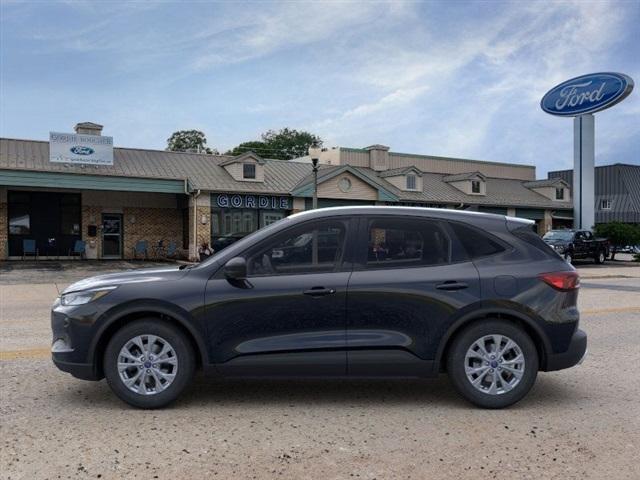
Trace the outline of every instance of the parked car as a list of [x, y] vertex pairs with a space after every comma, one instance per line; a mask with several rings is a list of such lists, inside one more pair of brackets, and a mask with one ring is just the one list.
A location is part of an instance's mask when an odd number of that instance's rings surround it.
[[[497, 215], [436, 209], [389, 207], [342, 207], [314, 210], [293, 215], [241, 239], [198, 266], [130, 271], [88, 278], [68, 287], [56, 301], [52, 310], [53, 360], [58, 368], [84, 380], [106, 379], [113, 392], [128, 404], [144, 408], [159, 408], [176, 399], [189, 383], [196, 369], [228, 378], [245, 376], [430, 377], [446, 371], [459, 394], [480, 407], [501, 408], [521, 400], [533, 385], [538, 372], [565, 369], [579, 363], [586, 353], [587, 335], [578, 328], [579, 314], [576, 305], [579, 282], [575, 269], [556, 255], [531, 229], [531, 221]], [[307, 244], [309, 236], [325, 239], [294, 255], [281, 254], [289, 245]]]
[[592, 232], [587, 230], [551, 230], [542, 237], [544, 241], [569, 263], [576, 259], [586, 259], [591, 258], [598, 264], [604, 263], [609, 254], [609, 243], [607, 239], [599, 238], [595, 238]]

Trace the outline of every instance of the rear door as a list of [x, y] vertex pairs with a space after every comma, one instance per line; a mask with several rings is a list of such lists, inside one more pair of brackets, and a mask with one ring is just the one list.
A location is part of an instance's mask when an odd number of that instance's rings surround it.
[[460, 245], [450, 232], [446, 223], [421, 217], [372, 216], [360, 218], [356, 263], [349, 282], [347, 305], [347, 322], [348, 372], [352, 375], [389, 375], [422, 376], [430, 373], [440, 340], [451, 324], [458, 311], [479, 300], [480, 290], [477, 270], [463, 252]]

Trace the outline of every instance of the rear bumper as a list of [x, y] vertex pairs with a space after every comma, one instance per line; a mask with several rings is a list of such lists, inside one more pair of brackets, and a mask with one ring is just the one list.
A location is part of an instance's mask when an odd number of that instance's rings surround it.
[[548, 355], [545, 371], [554, 371], [569, 368], [582, 362], [587, 352], [587, 334], [578, 328], [573, 335], [568, 348], [565, 352]]

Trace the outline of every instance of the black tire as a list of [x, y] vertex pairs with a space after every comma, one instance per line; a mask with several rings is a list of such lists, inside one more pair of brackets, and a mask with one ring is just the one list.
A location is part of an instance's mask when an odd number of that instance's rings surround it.
[[604, 264], [606, 259], [606, 254], [604, 250], [602, 250], [598, 252], [594, 258], [594, 262], [597, 264]]
[[[108, 383], [113, 392], [123, 401], [135, 407], [146, 409], [161, 408], [174, 401], [189, 384], [195, 371], [196, 362], [194, 350], [185, 334], [178, 328], [170, 323], [156, 318], [146, 318], [138, 320], [126, 325], [116, 332], [109, 342], [104, 355], [104, 372]], [[121, 378], [117, 367], [119, 353], [128, 341], [140, 335], [153, 335], [165, 340], [173, 347], [177, 361], [177, 371], [171, 383], [162, 391], [148, 395], [137, 393], [129, 389]]]
[[[463, 330], [456, 336], [449, 350], [447, 361], [447, 370], [452, 383], [458, 392], [472, 403], [480, 407], [492, 409], [504, 408], [521, 400], [529, 391], [535, 382], [539, 366], [539, 361], [536, 348], [530, 337], [517, 325], [506, 321], [491, 319], [476, 322]], [[524, 357], [525, 365], [523, 375], [519, 382], [509, 391], [499, 394], [484, 393], [473, 386], [465, 371], [465, 355], [475, 341], [485, 336], [496, 334], [506, 336], [513, 340], [520, 348]]]

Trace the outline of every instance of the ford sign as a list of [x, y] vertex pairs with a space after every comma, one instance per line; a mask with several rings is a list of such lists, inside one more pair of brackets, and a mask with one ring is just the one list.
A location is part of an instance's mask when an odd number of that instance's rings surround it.
[[626, 98], [632, 91], [634, 84], [633, 80], [627, 75], [616, 73], [604, 72], [580, 76], [564, 82], [549, 90], [541, 100], [541, 109], [550, 114], [560, 116], [577, 116], [591, 113], [611, 107]]
[[91, 155], [95, 153], [95, 151], [93, 148], [85, 146], [74, 146], [70, 148], [71, 153], [78, 155]]

